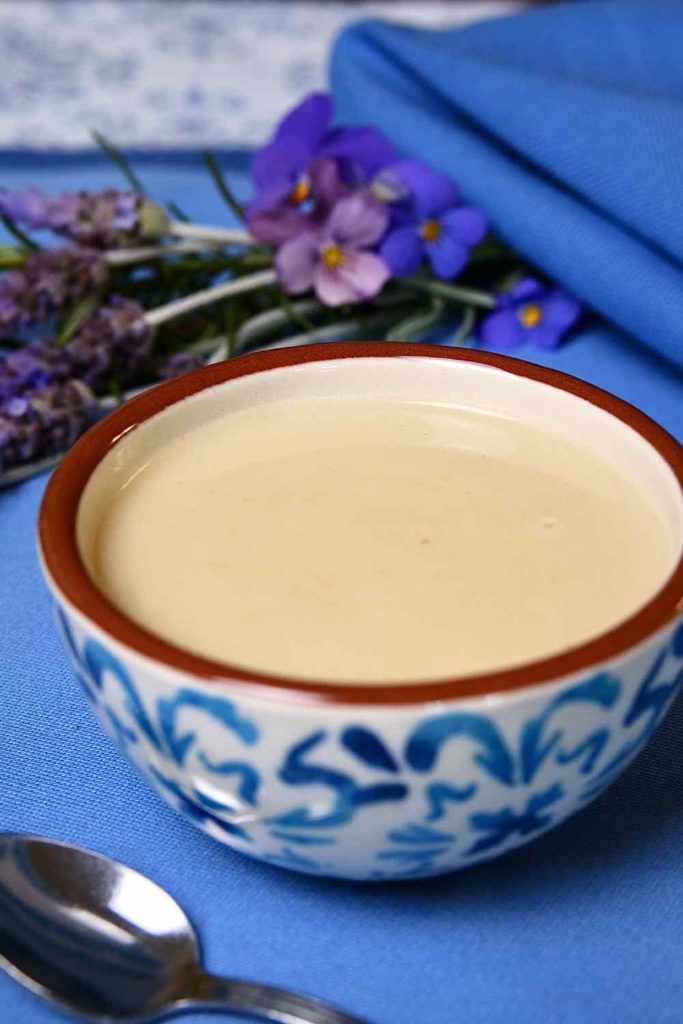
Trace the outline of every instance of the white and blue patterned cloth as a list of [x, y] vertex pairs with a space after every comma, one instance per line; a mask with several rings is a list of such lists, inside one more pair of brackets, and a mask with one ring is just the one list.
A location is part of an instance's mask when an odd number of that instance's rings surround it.
[[246, 0], [0, 0], [0, 148], [62, 149], [79, 150], [93, 145], [88, 131], [96, 126], [123, 147], [151, 149], [211, 147], [236, 149], [257, 146], [271, 133], [274, 122], [307, 91], [325, 87], [327, 58], [331, 41], [346, 22], [371, 16], [426, 25], [456, 25], [508, 11], [518, 5], [508, 0], [428, 0], [419, 4], [394, 0], [352, 3], [305, 0]]

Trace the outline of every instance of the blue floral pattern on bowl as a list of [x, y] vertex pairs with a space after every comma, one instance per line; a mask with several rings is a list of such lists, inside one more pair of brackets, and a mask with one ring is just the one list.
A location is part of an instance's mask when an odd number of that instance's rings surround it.
[[64, 605], [56, 611], [75, 670], [106, 729], [167, 801], [209, 834], [239, 850], [266, 861], [308, 873], [371, 880], [419, 877], [447, 872], [511, 850], [557, 824], [601, 792], [629, 763], [659, 724], [683, 678], [683, 624], [675, 622], [641, 646], [589, 675], [512, 692], [424, 705], [376, 706], [287, 704], [263, 699], [228, 679], [207, 683], [151, 662], [111, 641], [105, 643]]

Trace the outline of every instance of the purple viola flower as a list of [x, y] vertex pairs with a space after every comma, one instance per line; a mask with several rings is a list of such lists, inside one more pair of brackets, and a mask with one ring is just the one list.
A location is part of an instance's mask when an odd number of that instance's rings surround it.
[[479, 329], [479, 341], [484, 347], [506, 350], [513, 349], [527, 343], [544, 348], [556, 348], [568, 330], [574, 325], [581, 313], [581, 306], [574, 298], [558, 288], [548, 288], [536, 279], [527, 278], [522, 280], [509, 291], [497, 294], [497, 309], [484, 318]]
[[311, 165], [316, 159], [329, 158], [339, 161], [347, 176], [354, 181], [369, 178], [381, 167], [395, 159], [395, 150], [383, 133], [372, 127], [330, 128], [334, 110], [331, 97], [324, 93], [313, 93], [292, 110], [279, 124], [273, 138], [258, 154], [252, 166], [252, 173], [256, 189], [256, 195], [248, 210], [249, 218], [261, 211], [273, 209], [287, 203], [298, 206], [306, 203], [312, 196]]
[[97, 390], [114, 378], [124, 385], [136, 383], [144, 374], [153, 347], [153, 332], [147, 321], [144, 309], [137, 302], [114, 294], [86, 322], [78, 333], [63, 348], [71, 364], [73, 375]]
[[313, 287], [320, 300], [330, 306], [370, 299], [380, 291], [390, 275], [388, 267], [375, 252], [370, 251], [379, 241], [385, 232], [389, 221], [389, 214], [385, 206], [366, 193], [359, 191], [338, 201], [324, 225], [316, 229], [311, 229], [284, 243], [279, 250], [276, 259], [276, 271], [285, 290], [295, 294], [304, 292]]
[[378, 176], [373, 183], [373, 193], [386, 199], [395, 203], [392, 227], [380, 248], [380, 254], [395, 276], [404, 276], [415, 272], [427, 257], [435, 274], [443, 279], [454, 278], [466, 265], [470, 252], [486, 235], [487, 223], [483, 213], [477, 209], [458, 205], [458, 188], [451, 179], [434, 171], [421, 161], [399, 161]]
[[28, 255], [21, 269], [8, 272], [0, 280], [0, 337], [45, 321], [71, 303], [87, 291], [100, 287], [106, 279], [108, 269], [99, 254], [91, 250], [74, 248], [35, 250]]
[[351, 188], [342, 178], [338, 162], [328, 157], [313, 160], [307, 178], [305, 199], [299, 202], [289, 201], [269, 209], [257, 210], [251, 213], [248, 219], [248, 226], [251, 234], [260, 241], [275, 245], [278, 245], [313, 226], [322, 224], [337, 201], [351, 192]]

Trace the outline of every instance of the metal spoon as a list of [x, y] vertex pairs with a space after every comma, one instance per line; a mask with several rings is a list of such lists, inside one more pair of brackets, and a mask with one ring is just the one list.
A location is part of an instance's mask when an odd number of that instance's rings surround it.
[[145, 876], [113, 860], [84, 849], [43, 838], [7, 833], [0, 835], [0, 963], [15, 979], [59, 1006], [94, 1021], [121, 1021], [137, 1024], [188, 1011], [219, 1010], [278, 1024], [364, 1024], [316, 999], [269, 986], [214, 976], [203, 971], [197, 936], [182, 909], [168, 893]]

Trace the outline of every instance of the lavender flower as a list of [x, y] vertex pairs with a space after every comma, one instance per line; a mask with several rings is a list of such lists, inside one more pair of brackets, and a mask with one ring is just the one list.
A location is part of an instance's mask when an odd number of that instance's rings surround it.
[[184, 352], [177, 352], [171, 356], [157, 368], [157, 377], [161, 380], [168, 380], [182, 375], [203, 365], [204, 363], [204, 357], [196, 353]]
[[94, 419], [96, 408], [94, 396], [88, 387], [82, 381], [71, 381], [66, 383], [54, 384], [44, 389], [8, 399], [0, 404], [0, 471], [34, 459], [58, 453], [69, 447]]
[[0, 192], [0, 212], [30, 230], [47, 228], [85, 247], [105, 249], [123, 247], [143, 241], [153, 241], [163, 236], [168, 230], [168, 217], [160, 206], [146, 200], [144, 196], [136, 192], [111, 189], [94, 192], [65, 192], [56, 197], [48, 197], [33, 186], [21, 190]]
[[37, 250], [29, 254], [22, 269], [8, 272], [0, 281], [0, 337], [44, 321], [71, 303], [86, 291], [99, 287], [104, 283], [107, 273], [106, 266], [97, 252], [85, 249], [60, 248], [54, 249]]
[[64, 383], [71, 376], [71, 364], [65, 352], [57, 346], [54, 341], [47, 341], [39, 344], [26, 345], [22, 348], [9, 353], [0, 364], [0, 403], [22, 395], [28, 391], [35, 391], [43, 389], [54, 383]]
[[546, 287], [536, 279], [526, 277], [508, 292], [499, 293], [497, 309], [482, 320], [479, 331], [479, 341], [484, 347], [506, 350], [517, 348], [526, 342], [544, 348], [556, 348], [566, 333], [574, 324], [580, 315], [582, 307], [575, 299], [560, 289]]
[[321, 301], [330, 306], [366, 300], [377, 294], [390, 276], [389, 269], [377, 254], [368, 250], [375, 246], [386, 230], [389, 220], [388, 209], [365, 192], [358, 192], [339, 200], [323, 227], [309, 230], [284, 243], [279, 250], [276, 259], [276, 270], [284, 288], [291, 293], [302, 293], [313, 287]]
[[483, 239], [487, 231], [487, 224], [483, 213], [477, 209], [457, 206], [458, 190], [454, 182], [446, 176], [438, 174], [420, 161], [401, 161], [384, 171], [373, 184], [373, 193], [381, 196], [383, 188], [388, 199], [397, 201], [393, 214], [393, 224], [380, 249], [380, 254], [395, 276], [413, 274], [427, 257], [436, 275], [445, 279], [455, 277], [466, 265], [471, 249]]
[[4, 190], [0, 191], [0, 214], [31, 230], [43, 228], [48, 224], [48, 208], [49, 200], [47, 196], [34, 186], [28, 186], [22, 189], [14, 191]]
[[150, 356], [153, 345], [152, 331], [145, 317], [145, 310], [136, 302], [114, 294], [87, 321], [76, 336], [64, 346], [64, 351], [71, 364], [73, 375], [85, 382], [96, 391], [112, 379], [124, 384], [134, 383], [139, 378]]

